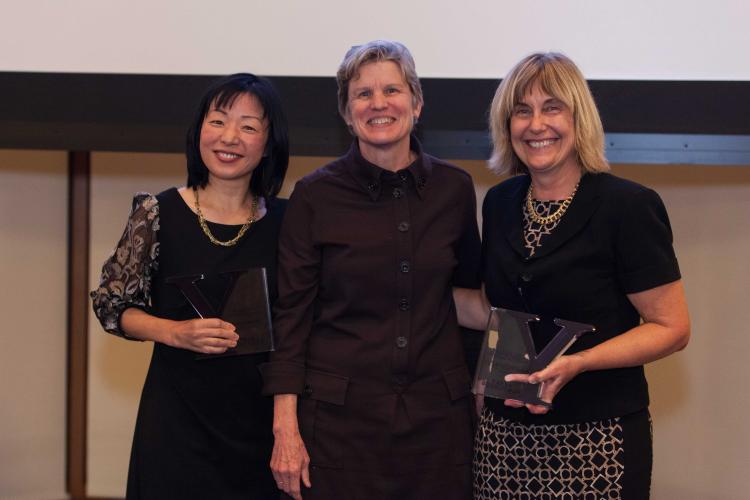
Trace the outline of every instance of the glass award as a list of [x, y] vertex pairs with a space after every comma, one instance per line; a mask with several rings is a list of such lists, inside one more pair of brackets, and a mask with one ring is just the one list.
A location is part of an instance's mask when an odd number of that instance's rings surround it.
[[[178, 287], [188, 302], [200, 318], [213, 318], [217, 317], [234, 325], [239, 338], [236, 346], [221, 354], [197, 354], [195, 358], [202, 359], [267, 352], [274, 350], [270, 308], [265, 268], [253, 268], [248, 270], [220, 273], [216, 277], [203, 274], [169, 278], [165, 281]], [[215, 304], [208, 299], [201, 285], [210, 280], [214, 282], [214, 289], [223, 290], [220, 302]]]
[[594, 326], [555, 318], [554, 323], [561, 328], [558, 332], [539, 354], [537, 355], [529, 324], [541, 320], [537, 315], [491, 307], [488, 323], [480, 353], [472, 391], [475, 394], [493, 398], [518, 400], [524, 403], [544, 406], [550, 408], [551, 404], [540, 399], [542, 385], [522, 382], [505, 382], [505, 376], [509, 374], [531, 374], [544, 368], [555, 359], [560, 356], [583, 334], [596, 331]]

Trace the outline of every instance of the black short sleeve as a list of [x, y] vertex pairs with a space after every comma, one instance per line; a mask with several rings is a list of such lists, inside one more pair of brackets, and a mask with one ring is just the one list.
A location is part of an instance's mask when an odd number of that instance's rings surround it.
[[672, 232], [665, 206], [657, 193], [650, 189], [643, 189], [628, 197], [623, 213], [618, 234], [616, 251], [617, 257], [618, 277], [626, 293], [634, 293], [647, 290], [680, 279], [680, 271], [672, 244]]

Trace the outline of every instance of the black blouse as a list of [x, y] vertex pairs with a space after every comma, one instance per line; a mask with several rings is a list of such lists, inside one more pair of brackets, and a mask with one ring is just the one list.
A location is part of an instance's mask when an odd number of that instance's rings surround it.
[[[524, 244], [522, 209], [530, 178], [524, 175], [511, 178], [489, 191], [483, 204], [483, 242], [482, 273], [489, 301], [494, 306], [533, 313], [543, 318], [532, 330], [537, 351], [541, 350], [558, 330], [551, 320], [557, 318], [595, 325], [596, 333], [583, 335], [570, 349], [571, 353], [590, 348], [637, 326], [640, 321], [639, 314], [627, 298], [627, 294], [643, 291], [680, 279], [679, 267], [672, 247], [672, 234], [666, 210], [660, 198], [654, 191], [632, 182], [607, 174], [587, 174], [582, 177], [578, 191], [564, 216], [531, 256]], [[568, 423], [622, 416], [648, 406], [648, 393], [643, 366], [584, 372], [571, 380], [555, 398], [553, 411], [543, 416], [530, 415], [526, 410], [505, 407], [501, 400], [487, 400], [487, 406], [498, 414], [532, 424]]]
[[[314, 369], [397, 390], [420, 379], [435, 377], [454, 367], [466, 371], [451, 290], [452, 285], [477, 288], [480, 245], [476, 221], [475, 194], [470, 176], [460, 169], [422, 153], [418, 142], [412, 137], [412, 146], [419, 158], [407, 168], [394, 174], [364, 160], [355, 142], [348, 154], [297, 182], [283, 225], [279, 246], [279, 300], [275, 308], [274, 328], [278, 346], [264, 372], [266, 393], [301, 393], [305, 385], [305, 369]], [[468, 392], [469, 379], [462, 380]]]

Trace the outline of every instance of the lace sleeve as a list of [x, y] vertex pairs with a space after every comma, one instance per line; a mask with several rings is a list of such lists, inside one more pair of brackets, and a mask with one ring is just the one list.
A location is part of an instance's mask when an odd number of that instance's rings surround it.
[[150, 305], [151, 279], [158, 266], [158, 255], [159, 245], [157, 235], [159, 228], [159, 210], [157, 198], [147, 193], [139, 193], [134, 196], [131, 212], [124, 231], [113, 253], [104, 263], [98, 288], [90, 293], [95, 314], [106, 331], [119, 336], [127, 337], [120, 327], [120, 317], [124, 310], [130, 307], [147, 309]]

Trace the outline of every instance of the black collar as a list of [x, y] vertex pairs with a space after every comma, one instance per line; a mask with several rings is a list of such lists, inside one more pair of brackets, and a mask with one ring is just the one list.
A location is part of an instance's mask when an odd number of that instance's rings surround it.
[[584, 173], [572, 202], [557, 226], [544, 240], [543, 244], [537, 249], [532, 257], [527, 257], [528, 252], [524, 245], [523, 228], [523, 207], [530, 182], [530, 176], [526, 175], [524, 179], [516, 184], [516, 191], [511, 194], [512, 200], [503, 220], [506, 229], [505, 233], [513, 249], [520, 255], [529, 260], [541, 258], [551, 253], [562, 245], [582, 229], [593, 215], [600, 203], [600, 195], [598, 187], [600, 177], [596, 174]]
[[361, 153], [356, 138], [345, 157], [347, 164], [351, 165], [350, 172], [359, 186], [375, 201], [379, 198], [383, 185], [399, 182], [414, 185], [419, 198], [423, 198], [432, 169], [431, 158], [423, 153], [421, 145], [413, 134], [410, 138], [410, 148], [416, 155], [416, 159], [409, 166], [394, 173], [378, 166], [366, 160]]

